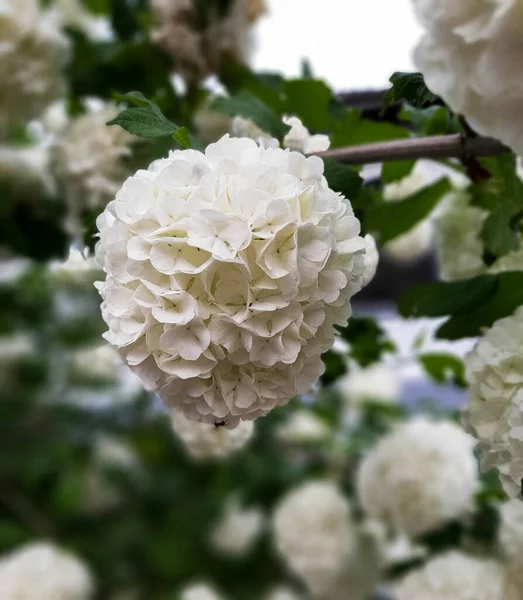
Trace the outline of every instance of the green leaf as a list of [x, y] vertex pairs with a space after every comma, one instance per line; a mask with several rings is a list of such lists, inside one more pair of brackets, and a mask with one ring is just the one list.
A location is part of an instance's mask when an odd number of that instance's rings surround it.
[[460, 387], [466, 387], [465, 372], [463, 362], [455, 355], [444, 353], [426, 353], [418, 357], [420, 362], [428, 375], [438, 383], [446, 383], [450, 381]]
[[361, 189], [363, 184], [363, 180], [358, 173], [347, 165], [343, 165], [331, 159], [324, 159], [324, 175], [331, 189], [342, 194], [349, 200], [356, 197]]
[[183, 148], [191, 148], [191, 138], [189, 130], [185, 127], [179, 127], [173, 134], [173, 139], [179, 143]]
[[485, 328], [490, 326], [497, 320], [510, 315], [523, 304], [523, 272], [506, 272], [494, 276], [496, 284], [492, 293], [481, 299], [481, 301], [470, 304], [469, 310], [456, 313], [438, 329], [435, 336], [441, 339], [457, 340], [466, 337], [474, 337], [480, 335]]
[[366, 216], [365, 223], [365, 230], [376, 233], [379, 237], [380, 243], [383, 244], [407, 232], [428, 215], [438, 203], [452, 188], [450, 181], [446, 179], [441, 179], [404, 200], [383, 202], [378, 205], [371, 207]]
[[381, 173], [381, 181], [383, 185], [398, 181], [409, 175], [414, 167], [416, 160], [402, 160], [398, 161], [384, 162]]
[[275, 112], [258, 98], [253, 95], [249, 92], [243, 91], [235, 96], [228, 98], [217, 98], [212, 105], [212, 109], [219, 111], [232, 117], [239, 116], [250, 119], [263, 131], [279, 139], [283, 138], [290, 128], [283, 123], [281, 116]]
[[349, 322], [348, 326], [340, 330], [340, 336], [350, 345], [349, 356], [361, 366], [367, 366], [379, 361], [384, 353], [396, 351], [393, 342], [387, 336], [385, 331], [371, 318], [362, 318], [352, 317]]
[[392, 85], [391, 89], [387, 93], [384, 100], [384, 105], [387, 106], [392, 103], [404, 100], [408, 102], [414, 107], [419, 108], [438, 101], [438, 97], [429, 90], [426, 85], [422, 73], [417, 73], [396, 72], [389, 78]]
[[400, 120], [409, 122], [422, 134], [428, 136], [448, 134], [461, 132], [462, 130], [457, 118], [446, 106], [432, 106], [422, 109], [416, 108], [407, 103], [402, 106], [399, 116]]
[[333, 99], [333, 94], [331, 90], [323, 81], [311, 79], [298, 79], [285, 82], [284, 89], [286, 96], [286, 103], [285, 112], [290, 115], [298, 117], [306, 127], [315, 132], [328, 131], [332, 128], [332, 119], [329, 109]]
[[338, 147], [374, 143], [408, 138], [411, 134], [407, 129], [390, 123], [378, 122], [362, 119], [358, 110], [351, 110], [346, 113], [344, 120], [334, 125], [331, 137], [331, 145], [333, 148]]
[[184, 127], [180, 127], [165, 117], [158, 106], [149, 100], [139, 92], [131, 92], [124, 95], [117, 95], [117, 99], [126, 101], [135, 105], [135, 106], [124, 110], [114, 119], [106, 124], [109, 125], [118, 125], [127, 131], [135, 135], [148, 138], [152, 138], [170, 135], [184, 147], [186, 148], [190, 146], [190, 139], [188, 130]]
[[499, 285], [495, 275], [482, 275], [465, 281], [451, 282], [440, 282], [432, 284], [412, 287], [403, 295], [398, 304], [398, 310], [403, 317], [439, 317], [454, 314], [467, 314], [476, 306], [488, 300], [496, 291]]
[[302, 79], [314, 79], [314, 75], [312, 66], [311, 61], [307, 58], [302, 58], [301, 63], [301, 75]]
[[496, 157], [481, 159], [481, 165], [490, 173], [491, 177], [477, 182], [470, 188], [473, 204], [490, 211], [490, 214], [485, 221], [481, 236], [484, 246], [486, 255], [491, 261], [519, 248], [519, 222], [523, 214], [523, 183], [517, 175], [516, 166], [516, 158], [512, 153], [508, 152]]

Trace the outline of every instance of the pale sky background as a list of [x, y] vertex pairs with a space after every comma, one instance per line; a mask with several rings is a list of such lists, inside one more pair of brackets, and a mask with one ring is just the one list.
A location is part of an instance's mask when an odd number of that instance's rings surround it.
[[257, 70], [280, 71], [287, 75], [299, 75], [302, 56], [310, 59], [315, 75], [326, 80], [337, 91], [346, 91], [383, 88], [388, 86], [388, 79], [392, 72], [413, 70], [411, 52], [421, 33], [421, 29], [415, 20], [410, 0], [268, 0], [270, 13], [259, 22], [257, 36], [257, 47], [253, 57], [253, 67]]

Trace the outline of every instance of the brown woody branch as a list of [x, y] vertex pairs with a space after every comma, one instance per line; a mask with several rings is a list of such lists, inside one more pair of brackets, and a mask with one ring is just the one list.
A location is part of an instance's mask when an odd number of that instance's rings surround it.
[[449, 135], [420, 138], [405, 139], [340, 148], [318, 153], [321, 158], [330, 158], [346, 164], [368, 164], [407, 159], [429, 159], [456, 158], [465, 161], [473, 157], [481, 157], [498, 155], [510, 150], [494, 138], [482, 137], [470, 137], [460, 134]]

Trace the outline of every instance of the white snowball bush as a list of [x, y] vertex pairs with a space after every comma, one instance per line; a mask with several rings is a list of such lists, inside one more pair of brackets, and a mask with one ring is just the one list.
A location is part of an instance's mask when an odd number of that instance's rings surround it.
[[195, 459], [203, 459], [220, 458], [230, 455], [244, 446], [251, 438], [255, 427], [251, 421], [241, 421], [236, 428], [232, 428], [188, 420], [181, 411], [172, 410], [172, 425], [175, 432], [182, 441], [188, 453]]
[[5, 145], [0, 145], [0, 181], [8, 184], [10, 192], [15, 200], [19, 200], [24, 202], [33, 201], [37, 203], [42, 201], [45, 195], [53, 191], [53, 181], [49, 173], [49, 145], [44, 143], [26, 147], [16, 147]]
[[273, 519], [273, 528], [276, 546], [289, 568], [305, 582], [314, 595], [319, 595], [327, 591], [339, 574], [354, 544], [353, 525], [351, 521], [349, 504], [335, 484], [320, 480], [308, 482], [288, 493], [277, 506]]
[[75, 556], [49, 543], [38, 542], [29, 544], [3, 557], [0, 561], [0, 599], [5, 600], [66, 600], [90, 600], [94, 595], [94, 586], [90, 572], [81, 560]]
[[258, 507], [246, 508], [239, 503], [237, 499], [231, 499], [227, 504], [223, 515], [211, 532], [210, 543], [215, 550], [224, 555], [235, 556], [242, 556], [250, 550], [256, 541], [262, 531], [264, 520], [264, 515]]
[[[220, 14], [217, 6], [211, 3], [199, 3], [195, 0], [149, 0], [156, 22], [152, 34], [153, 40], [162, 45], [168, 55], [172, 57], [176, 71], [189, 81], [197, 80], [216, 72], [224, 58], [232, 58], [240, 62], [248, 62], [252, 45], [252, 26], [264, 11], [265, 7], [263, 2], [250, 0], [232, 0], [225, 15]], [[206, 13], [203, 19], [198, 17], [203, 9]], [[199, 21], [203, 26], [196, 26]]]
[[180, 596], [180, 600], [223, 600], [222, 596], [217, 593], [215, 589], [210, 586], [206, 584], [201, 583], [197, 583], [186, 587], [182, 591]]
[[424, 75], [429, 88], [444, 99], [455, 112], [465, 115], [473, 128], [480, 133], [498, 138], [509, 145], [519, 154], [523, 154], [523, 87], [521, 83], [520, 70], [523, 57], [523, 38], [521, 34], [521, 7], [519, 1], [501, 0], [494, 2], [483, 0], [415, 0], [414, 4], [419, 20], [427, 31], [414, 53], [415, 65]]
[[334, 325], [345, 325], [351, 313], [350, 298], [361, 288], [365, 274], [365, 242], [359, 235], [360, 226], [348, 201], [330, 189], [323, 175], [323, 160], [276, 148], [263, 148], [251, 140], [225, 137], [202, 153], [192, 150], [176, 151], [129, 178], [98, 220], [100, 235], [96, 256], [108, 275], [99, 287], [103, 298], [102, 314], [110, 329], [104, 337], [120, 349], [127, 362], [145, 380], [155, 383], [165, 404], [183, 411], [188, 419], [234, 426], [242, 419], [254, 419], [285, 403], [297, 393], [306, 393], [324, 369], [320, 356], [334, 344]]
[[104, 207], [115, 195], [129, 173], [125, 160], [132, 154], [132, 145], [138, 138], [118, 126], [106, 126], [107, 122], [116, 117], [119, 112], [117, 106], [110, 103], [91, 102], [87, 113], [72, 120], [59, 135], [54, 150], [55, 171], [73, 211], [90, 210]]
[[523, 435], [522, 431], [523, 371], [523, 308], [519, 308], [514, 315], [498, 320], [484, 335], [465, 359], [467, 381], [470, 383], [468, 403], [464, 413], [464, 421], [469, 430], [480, 442], [480, 449], [482, 457], [482, 467], [486, 470], [497, 467], [505, 491], [511, 496], [520, 494], [523, 475]]
[[54, 12], [41, 10], [39, 0], [4, 0], [0, 5], [0, 78], [2, 88], [0, 95], [0, 132], [17, 123], [21, 123], [36, 117], [63, 92], [64, 84], [62, 71], [68, 58], [68, 42], [66, 37], [61, 31], [59, 22]]
[[348, 408], [358, 408], [367, 403], [388, 404], [396, 404], [399, 399], [401, 391], [401, 380], [398, 370], [389, 365], [382, 363], [377, 363], [366, 367], [359, 367], [354, 364], [350, 364], [348, 373], [337, 381], [337, 387], [347, 404]]
[[408, 574], [395, 588], [395, 599], [400, 600], [518, 600], [520, 596], [516, 588], [509, 583], [504, 566], [495, 560], [472, 557], [457, 551], [451, 551], [432, 559], [423, 567]]
[[501, 257], [488, 266], [483, 262], [484, 246], [481, 236], [484, 223], [489, 214], [486, 210], [472, 205], [470, 195], [465, 192], [456, 192], [443, 201], [437, 215], [434, 219], [435, 244], [437, 252], [441, 278], [448, 281], [467, 279], [485, 273], [496, 273], [512, 270], [521, 270], [523, 263], [523, 249], [512, 251]]
[[294, 444], [320, 443], [325, 441], [331, 436], [332, 431], [328, 424], [311, 411], [306, 409], [302, 409], [293, 412], [288, 415], [288, 419], [278, 427], [277, 432], [279, 438], [284, 442]]
[[362, 507], [369, 517], [384, 521], [396, 531], [415, 536], [436, 529], [447, 521], [463, 516], [470, 506], [478, 486], [477, 464], [473, 454], [474, 440], [458, 426], [450, 422], [432, 422], [421, 419], [416, 419], [400, 425], [381, 439], [362, 461], [357, 478], [357, 492]]
[[513, 499], [500, 506], [500, 524], [498, 532], [498, 536], [500, 545], [505, 557], [513, 564], [520, 567], [523, 566], [523, 502], [519, 499]]

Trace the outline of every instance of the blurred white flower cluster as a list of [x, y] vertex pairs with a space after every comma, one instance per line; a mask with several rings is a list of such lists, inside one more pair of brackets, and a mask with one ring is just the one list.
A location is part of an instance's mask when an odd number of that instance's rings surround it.
[[263, 148], [251, 140], [225, 137], [208, 147], [204, 154], [193, 150], [175, 151], [128, 179], [98, 220], [100, 236], [96, 254], [108, 277], [98, 285], [103, 298], [102, 314], [110, 329], [104, 337], [121, 350], [129, 365], [145, 380], [155, 384], [165, 404], [183, 411], [189, 419], [234, 426], [242, 419], [254, 419], [285, 403], [297, 393], [306, 393], [323, 370], [321, 355], [334, 344], [334, 325], [345, 326], [351, 313], [350, 298], [361, 289], [366, 272], [365, 257], [366, 246], [349, 201], [332, 191], [324, 178], [322, 159], [276, 148]]
[[19, 148], [7, 145], [0, 145], [0, 180], [7, 183], [13, 198], [33, 202], [38, 202], [47, 194], [53, 191], [54, 187], [53, 179], [50, 173], [49, 156], [49, 144], [42, 144]]
[[301, 600], [301, 597], [295, 593], [292, 589], [283, 586], [279, 586], [268, 593], [264, 600]]
[[173, 60], [175, 71], [181, 74], [187, 81], [194, 81], [216, 72], [223, 59], [228, 57], [240, 62], [248, 62], [252, 45], [252, 26], [265, 11], [265, 3], [259, 0], [232, 0], [225, 13], [218, 4], [199, 3], [194, 0], [150, 0], [150, 4], [156, 19], [156, 25], [152, 32], [153, 39], [163, 47]]
[[248, 508], [242, 506], [236, 498], [231, 498], [227, 503], [223, 514], [220, 520], [213, 529], [210, 536], [210, 542], [212, 547], [218, 552], [226, 556], [241, 556], [247, 553], [252, 547], [258, 538], [262, 530], [264, 521], [264, 516], [260, 509], [256, 507]]
[[131, 145], [139, 139], [118, 126], [107, 126], [107, 122], [116, 117], [119, 112], [117, 106], [110, 103], [92, 102], [88, 107], [88, 112], [72, 120], [58, 134], [53, 150], [56, 176], [63, 187], [72, 212], [103, 208], [109, 200], [113, 199], [129, 172], [125, 161], [132, 153]]
[[383, 521], [395, 531], [414, 536], [437, 529], [448, 521], [464, 516], [470, 507], [479, 484], [476, 461], [473, 452], [474, 440], [458, 426], [450, 422], [431, 422], [420, 418], [399, 425], [380, 440], [377, 444], [364, 458], [360, 466], [357, 478], [357, 492], [362, 507], [369, 517]]
[[507, 571], [503, 564], [492, 559], [476, 558], [457, 551], [450, 551], [431, 560], [423, 567], [408, 574], [395, 588], [395, 599], [400, 600], [519, 600], [521, 596], [518, 589], [510, 582]]
[[275, 511], [273, 518], [273, 531], [277, 548], [292, 572], [305, 582], [313, 595], [320, 595], [328, 591], [341, 572], [355, 542], [354, 526], [351, 519], [349, 504], [335, 484], [327, 481], [313, 480], [306, 483], [288, 493], [280, 502]]
[[98, 16], [88, 11], [81, 0], [56, 0], [54, 4], [63, 25], [73, 28], [80, 31], [88, 37], [94, 40], [104, 41], [110, 40], [113, 34], [109, 19], [105, 16]]
[[206, 584], [202, 583], [195, 583], [183, 589], [180, 596], [180, 600], [223, 600], [222, 596], [212, 587]]
[[172, 424], [174, 431], [182, 441], [189, 455], [196, 459], [222, 458], [231, 454], [243, 447], [249, 441], [253, 434], [254, 426], [252, 421], [242, 421], [234, 428], [193, 421], [186, 418], [182, 411], [172, 410]]
[[90, 600], [94, 595], [94, 586], [91, 574], [86, 566], [75, 556], [49, 543], [39, 542], [26, 545], [0, 559], [0, 599], [5, 600], [66, 600]]
[[42, 10], [38, 0], [3, 0], [0, 5], [0, 79], [2, 83], [2, 91], [0, 95], [0, 131], [4, 131], [9, 127], [36, 117], [52, 102], [60, 96], [64, 89], [64, 81], [62, 71], [68, 58], [68, 40], [61, 30], [60, 22], [56, 13], [48, 10]]
[[509, 145], [519, 154], [523, 154], [523, 88], [521, 84], [520, 71], [523, 54], [523, 38], [521, 34], [521, 6], [517, 0], [499, 0], [495, 2], [484, 0], [415, 0], [414, 4], [418, 17], [426, 32], [415, 52], [414, 57], [417, 68], [424, 74], [428, 87], [443, 98], [455, 112], [466, 116], [471, 126], [479, 133], [497, 138]]
[[475, 347], [465, 358], [466, 374], [469, 385], [469, 398], [464, 414], [465, 425], [480, 442], [479, 447], [482, 458], [482, 467], [486, 470], [497, 467], [505, 491], [511, 496], [520, 495], [523, 476], [523, 436], [522, 432], [523, 416], [522, 408], [523, 394], [523, 308], [519, 308], [514, 315], [498, 320], [480, 339]]
[[512, 270], [521, 270], [523, 263], [523, 249], [512, 251], [494, 261], [491, 265], [487, 266], [483, 261], [484, 245], [481, 239], [482, 228], [489, 212], [479, 207], [471, 205], [471, 195], [465, 192], [459, 192], [442, 201], [441, 207], [434, 219], [435, 243], [437, 252], [441, 278], [448, 281], [467, 279], [483, 273], [496, 273]]
[[500, 522], [498, 532], [499, 543], [507, 562], [520, 570], [523, 565], [523, 502], [519, 499], [512, 499], [500, 505]]
[[329, 439], [332, 434], [331, 427], [311, 411], [306, 409], [301, 409], [290, 413], [286, 422], [279, 426], [277, 432], [279, 438], [286, 443], [295, 444], [321, 443]]

